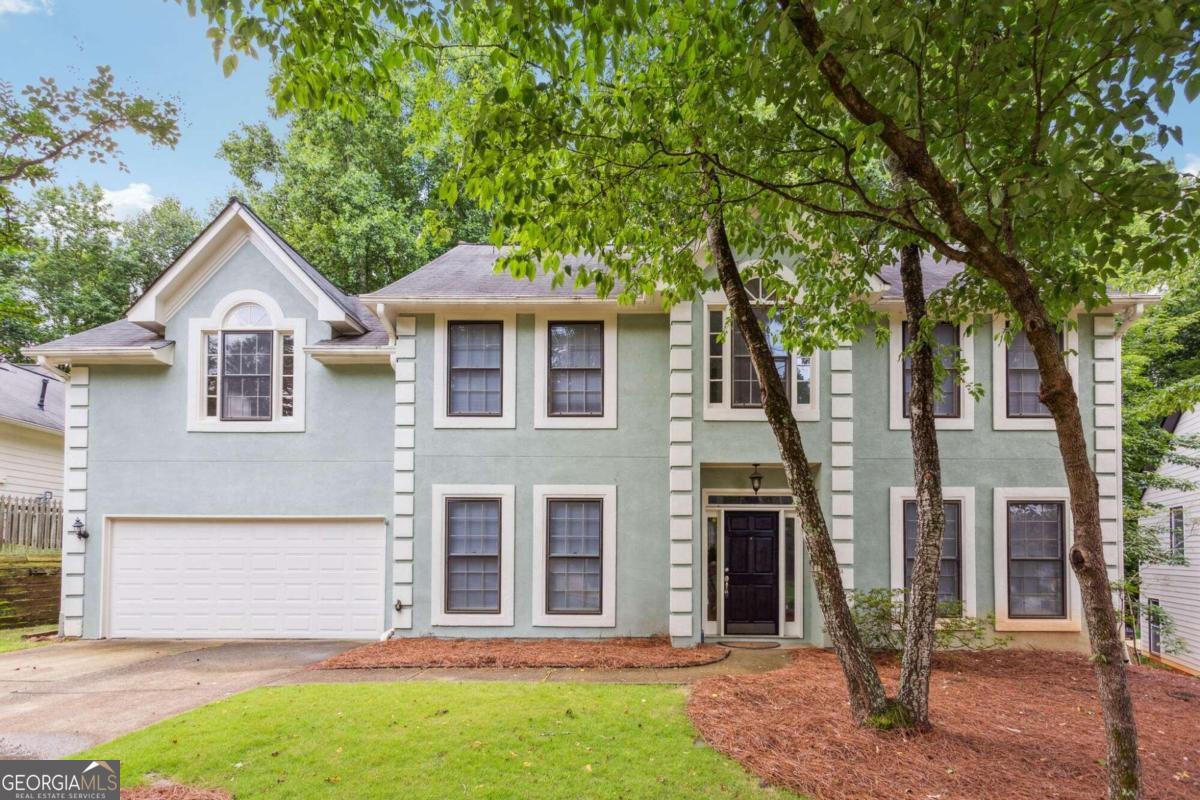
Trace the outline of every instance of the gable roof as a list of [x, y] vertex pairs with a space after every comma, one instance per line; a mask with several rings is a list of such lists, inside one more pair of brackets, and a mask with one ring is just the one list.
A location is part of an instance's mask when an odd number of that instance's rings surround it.
[[149, 284], [142, 296], [126, 311], [126, 319], [153, 330], [161, 330], [178, 305], [179, 300], [195, 282], [197, 269], [208, 263], [203, 256], [212, 252], [217, 258], [230, 252], [229, 248], [244, 241], [247, 235], [259, 237], [260, 249], [317, 307], [319, 318], [345, 333], [363, 333], [370, 327], [360, 316], [361, 308], [354, 298], [344, 293], [304, 258], [245, 204], [233, 197], [222, 210], [178, 257]]
[[[52, 373], [38, 367], [16, 364], [0, 360], [0, 421], [14, 422], [23, 426], [31, 426], [58, 433], [64, 431], [65, 401], [65, 388], [62, 380]], [[46, 397], [42, 398], [43, 383]], [[39, 409], [39, 400], [44, 401]]]
[[[511, 252], [511, 248], [500, 248], [487, 244], [460, 243], [444, 254], [380, 290], [363, 295], [364, 300], [492, 301], [553, 299], [572, 300], [596, 300], [594, 287], [574, 288], [567, 279], [561, 286], [554, 286], [553, 276], [540, 272], [531, 280], [515, 278], [507, 272], [495, 273], [495, 267], [501, 257]], [[590, 257], [571, 256], [562, 258], [565, 266], [574, 267], [602, 268], [602, 262]], [[620, 291], [617, 286], [612, 293]]]

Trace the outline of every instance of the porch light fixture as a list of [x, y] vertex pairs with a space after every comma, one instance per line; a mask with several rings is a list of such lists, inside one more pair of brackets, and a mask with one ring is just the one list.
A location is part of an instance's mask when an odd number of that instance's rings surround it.
[[77, 517], [71, 527], [72, 532], [81, 540], [85, 540], [90, 536], [81, 519]]
[[761, 488], [762, 482], [764, 476], [758, 471], [759, 464], [756, 463], [752, 465], [753, 469], [749, 477], [751, 487], [756, 497], [758, 495]]

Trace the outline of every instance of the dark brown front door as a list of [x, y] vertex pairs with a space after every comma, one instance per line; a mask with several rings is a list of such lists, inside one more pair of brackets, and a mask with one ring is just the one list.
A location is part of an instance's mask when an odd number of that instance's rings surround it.
[[778, 581], [778, 512], [726, 511], [725, 516], [725, 634], [777, 635], [779, 602]]

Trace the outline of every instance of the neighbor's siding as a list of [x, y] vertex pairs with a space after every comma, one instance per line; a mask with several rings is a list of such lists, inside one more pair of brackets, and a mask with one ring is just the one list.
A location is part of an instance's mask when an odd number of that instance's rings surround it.
[[47, 491], [52, 492], [55, 498], [60, 498], [63, 486], [63, 439], [62, 434], [0, 422], [0, 494], [11, 495], [41, 495]]
[[[1189, 562], [1186, 566], [1160, 565], [1145, 566], [1141, 569], [1143, 602], [1155, 598], [1173, 621], [1175, 635], [1182, 640], [1189, 652], [1164, 654], [1166, 658], [1179, 662], [1193, 669], [1200, 670], [1200, 469], [1176, 464], [1164, 464], [1157, 471], [1161, 474], [1190, 481], [1196, 485], [1188, 491], [1151, 489], [1146, 493], [1145, 501], [1164, 506], [1164, 513], [1148, 520], [1145, 524], [1159, 528], [1164, 546], [1168, 544], [1167, 538], [1169, 534], [1168, 515], [1170, 507], [1180, 506], [1184, 507], [1184, 556]], [[1175, 430], [1177, 435], [1200, 435], [1200, 410], [1191, 410], [1182, 416]], [[1148, 648], [1148, 628], [1142, 625], [1142, 647]]]

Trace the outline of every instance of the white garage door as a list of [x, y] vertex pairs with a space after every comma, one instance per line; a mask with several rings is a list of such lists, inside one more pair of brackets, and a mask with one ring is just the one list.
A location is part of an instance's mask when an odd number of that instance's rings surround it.
[[382, 632], [384, 621], [385, 526], [382, 520], [342, 519], [171, 519], [118, 519], [111, 522], [108, 556], [108, 636], [171, 638], [375, 638]]

